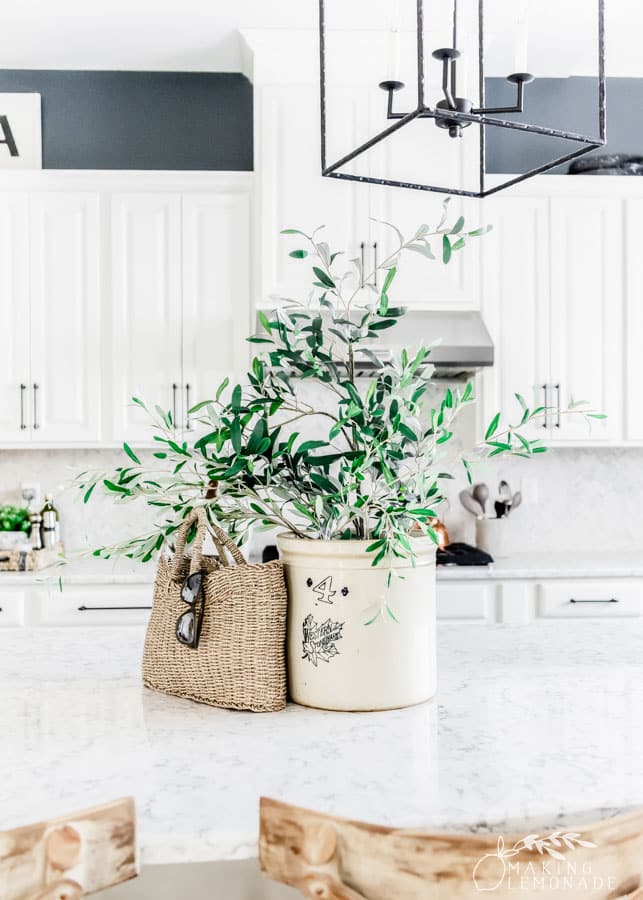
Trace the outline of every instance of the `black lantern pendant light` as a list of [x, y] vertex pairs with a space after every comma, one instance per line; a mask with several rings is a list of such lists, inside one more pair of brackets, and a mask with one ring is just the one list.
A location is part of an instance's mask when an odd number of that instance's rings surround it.
[[[326, 0], [319, 0], [320, 24], [320, 70], [322, 174], [327, 177], [481, 198], [579, 157], [606, 144], [606, 99], [604, 21], [604, 0], [593, 0], [598, 6], [598, 137], [504, 118], [508, 114], [523, 113], [527, 85], [534, 81], [534, 75], [528, 72], [512, 72], [506, 76], [506, 81], [515, 87], [515, 103], [507, 106], [487, 106], [485, 102], [485, 0], [477, 0], [478, 57], [478, 101], [466, 96], [460, 73], [463, 54], [459, 47], [458, 22], [458, 0], [453, 0], [452, 46], [430, 49], [430, 59], [426, 60], [425, 35], [425, 0], [416, 0], [417, 56], [417, 105], [406, 112], [396, 109], [396, 94], [407, 86], [402, 81], [391, 79], [380, 82], [379, 87], [388, 95], [382, 106], [382, 123], [392, 123], [332, 163], [327, 160], [327, 45]], [[427, 156], [427, 183], [417, 183], [400, 179], [378, 178], [341, 170], [412, 121], [427, 119], [426, 125], [443, 129], [456, 141], [463, 137], [464, 131], [475, 123], [480, 127], [479, 180], [477, 190], [466, 190], [459, 186], [441, 186], [432, 182], [431, 157]], [[501, 184], [487, 185], [486, 158], [486, 130], [490, 127], [560, 139], [573, 143], [574, 149], [512, 178]], [[441, 66], [441, 97], [426, 97], [426, 73], [429, 65]], [[588, 0], [588, 6], [595, 8], [592, 0]]]

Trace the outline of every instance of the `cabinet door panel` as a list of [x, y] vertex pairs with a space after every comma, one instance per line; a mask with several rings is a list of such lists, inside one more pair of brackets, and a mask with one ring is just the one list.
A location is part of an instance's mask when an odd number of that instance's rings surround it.
[[[551, 376], [556, 403], [559, 387], [562, 412], [559, 425], [556, 417], [550, 440], [594, 442], [620, 439], [622, 431], [623, 358], [622, 217], [622, 201], [618, 199], [565, 197], [551, 199], [551, 339], [552, 353]], [[594, 421], [590, 431], [582, 416], [565, 416], [564, 411], [571, 399], [588, 401], [598, 410], [609, 415], [605, 422]]]
[[627, 322], [626, 343], [626, 439], [633, 441], [643, 441], [643, 400], [640, 387], [643, 383], [643, 282], [643, 255], [641, 251], [643, 244], [643, 199], [628, 199], [626, 203], [627, 262], [626, 269]]
[[20, 591], [11, 591], [3, 590], [0, 594], [0, 628], [23, 626], [25, 619], [25, 599], [24, 594]]
[[149, 441], [152, 435], [148, 418], [141, 409], [132, 404], [132, 397], [137, 397], [152, 407], [158, 403], [164, 410], [173, 410], [175, 398], [177, 419], [181, 420], [181, 211], [179, 193], [115, 194], [112, 199], [112, 317], [111, 321], [112, 373], [112, 427], [114, 440]]
[[5, 191], [0, 207], [0, 440], [8, 442], [24, 442], [30, 440], [29, 419], [30, 406], [27, 400], [27, 386], [30, 374], [29, 345], [29, 285], [28, 232], [28, 196], [19, 194], [12, 195]]
[[[495, 365], [482, 373], [483, 397], [483, 420], [486, 425], [499, 410], [503, 413], [503, 423], [515, 424], [520, 419], [521, 411], [514, 395], [520, 393], [531, 408], [542, 405], [544, 398], [543, 386], [549, 379], [549, 305], [548, 222], [548, 203], [545, 199], [529, 198], [495, 197], [484, 202], [484, 218], [494, 229], [484, 237], [484, 251], [482, 255], [482, 313], [494, 343]], [[531, 439], [546, 437], [546, 430], [540, 424], [522, 432]]]
[[538, 618], [554, 619], [585, 618], [639, 618], [641, 614], [641, 584], [635, 580], [593, 579], [585, 579], [581, 581], [562, 581], [544, 582], [538, 586], [538, 597], [536, 612]]
[[436, 592], [437, 618], [442, 621], [462, 623], [476, 623], [485, 624], [497, 621], [496, 598], [497, 588], [495, 584], [450, 584], [446, 582], [438, 582]]
[[[191, 404], [214, 397], [217, 387], [226, 375], [232, 382], [245, 376], [249, 357], [247, 336], [254, 327], [250, 320], [250, 199], [247, 193], [222, 192], [209, 194], [188, 194], [183, 197], [183, 361], [184, 398]], [[181, 428], [189, 427], [189, 417], [185, 408]]]
[[36, 613], [36, 624], [40, 626], [76, 626], [83, 627], [100, 626], [145, 625], [148, 621], [152, 604], [152, 588], [131, 585], [123, 586], [105, 586], [93, 585], [89, 587], [73, 586], [66, 586], [64, 591], [39, 592], [37, 596]]
[[[260, 173], [259, 190], [258, 245], [261, 249], [261, 273], [256, 303], [260, 306], [271, 306], [271, 293], [305, 301], [311, 291], [313, 278], [309, 260], [294, 260], [288, 256], [289, 251], [300, 247], [301, 239], [279, 235], [283, 228], [297, 228], [309, 234], [320, 225], [326, 228], [318, 233], [318, 238], [329, 243], [332, 249], [345, 253], [338, 263], [338, 271], [349, 267], [348, 259], [359, 256], [361, 243], [369, 241], [368, 185], [352, 184], [321, 176], [320, 154], [320, 127], [318, 103], [311, 103], [311, 88], [306, 86], [265, 87], [258, 96], [259, 116], [257, 140], [257, 168]], [[347, 128], [355, 127], [362, 112], [359, 98], [347, 92], [342, 101], [348, 109], [340, 112]]]
[[31, 319], [31, 391], [33, 440], [38, 442], [99, 441], [101, 437], [100, 297], [99, 258], [99, 199], [97, 194], [87, 193], [52, 192], [32, 195], [30, 201]]

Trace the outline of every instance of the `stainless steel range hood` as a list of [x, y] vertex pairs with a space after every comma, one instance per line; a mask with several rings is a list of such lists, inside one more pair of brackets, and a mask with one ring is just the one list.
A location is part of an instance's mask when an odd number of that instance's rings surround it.
[[[423, 345], [429, 347], [434, 341], [440, 341], [431, 350], [426, 362], [435, 366], [433, 377], [451, 380], [465, 379], [480, 369], [492, 366], [494, 362], [494, 349], [492, 340], [480, 313], [476, 311], [426, 311], [409, 309], [398, 321], [394, 328], [380, 331], [378, 338], [367, 342], [380, 360], [385, 361], [404, 348], [412, 349]], [[377, 366], [361, 354], [357, 354], [356, 361], [357, 374], [370, 376]], [[354, 309], [352, 316], [357, 322], [360, 316]], [[262, 330], [258, 322], [257, 329]]]
[[[380, 340], [373, 340], [373, 349], [379, 357], [384, 359], [392, 353], [398, 353], [403, 347], [412, 348], [422, 344], [428, 346], [437, 340], [441, 342], [432, 348], [427, 361], [435, 366], [434, 377], [452, 379], [466, 378], [480, 369], [492, 366], [494, 361], [494, 349], [492, 340], [480, 313], [476, 311], [420, 311], [410, 309], [399, 321], [395, 328], [381, 332]], [[373, 370], [374, 364], [359, 360], [359, 370], [365, 374]]]

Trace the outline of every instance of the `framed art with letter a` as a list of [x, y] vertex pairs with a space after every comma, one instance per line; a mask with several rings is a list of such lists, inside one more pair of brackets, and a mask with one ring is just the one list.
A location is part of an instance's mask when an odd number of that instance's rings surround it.
[[0, 93], [0, 170], [9, 169], [42, 169], [42, 161], [41, 95], [36, 93]]

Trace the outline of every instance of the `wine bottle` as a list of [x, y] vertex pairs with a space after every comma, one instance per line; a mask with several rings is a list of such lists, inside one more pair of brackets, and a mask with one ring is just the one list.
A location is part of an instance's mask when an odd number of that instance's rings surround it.
[[60, 537], [59, 526], [59, 518], [58, 513], [53, 503], [53, 497], [50, 493], [45, 496], [45, 503], [41, 512], [42, 522], [43, 545], [46, 549], [55, 546], [58, 542]]

